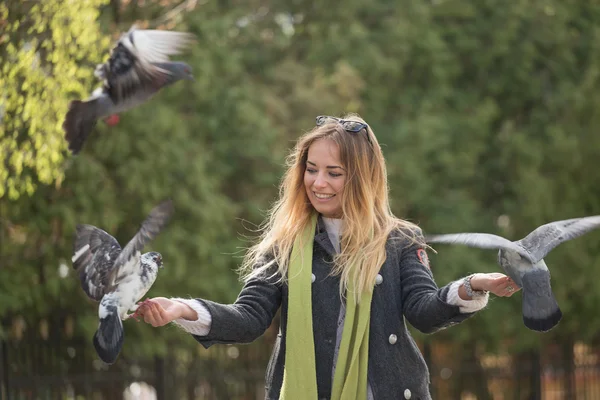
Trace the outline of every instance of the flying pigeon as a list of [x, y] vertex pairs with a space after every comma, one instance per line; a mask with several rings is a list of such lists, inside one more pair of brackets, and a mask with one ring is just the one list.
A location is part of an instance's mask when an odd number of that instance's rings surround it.
[[99, 119], [112, 116], [137, 106], [147, 101], [161, 89], [180, 80], [194, 80], [190, 66], [183, 62], [171, 62], [168, 56], [178, 54], [194, 42], [194, 35], [189, 33], [159, 30], [138, 30], [134, 25], [128, 32], [122, 35], [111, 51], [109, 60], [105, 63], [96, 66], [95, 76], [103, 82], [86, 101], [76, 100], [71, 101], [63, 125], [69, 150], [74, 154], [79, 153], [84, 143]]
[[[122, 320], [132, 317], [136, 317], [137, 303], [148, 291], [157, 277], [158, 269], [163, 267], [161, 254], [154, 252], [140, 253], [144, 246], [156, 237], [165, 226], [173, 213], [172, 201], [168, 200], [156, 206], [142, 224], [139, 230], [126, 246], [122, 249], [116, 239], [106, 232], [92, 225], [77, 225], [74, 245], [73, 268], [78, 270], [81, 286], [86, 294], [92, 299], [99, 302], [99, 326], [93, 337], [93, 344], [101, 360], [108, 364], [114, 363], [123, 346], [124, 334]], [[134, 313], [128, 314], [131, 309]]]
[[523, 239], [512, 242], [500, 236], [482, 233], [465, 233], [434, 235], [426, 235], [425, 239], [429, 243], [463, 244], [468, 246], [489, 249], [499, 249], [498, 262], [503, 269], [523, 291], [522, 310], [524, 324], [530, 329], [542, 332], [548, 331], [558, 324], [562, 317], [562, 313], [552, 291], [550, 280], [550, 273], [544, 259], [549, 252], [562, 243], [580, 236], [600, 226], [600, 216], [591, 216], [548, 223], [537, 228]]

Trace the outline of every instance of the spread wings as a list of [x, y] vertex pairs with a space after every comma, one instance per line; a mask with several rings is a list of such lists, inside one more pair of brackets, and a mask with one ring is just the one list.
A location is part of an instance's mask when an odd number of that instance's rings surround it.
[[600, 227], [600, 216], [585, 217], [552, 222], [539, 227], [517, 243], [528, 249], [531, 253], [536, 263], [542, 259], [552, 250], [560, 244], [583, 235], [599, 227]]
[[166, 225], [170, 219], [173, 213], [173, 203], [168, 199], [153, 209], [145, 220], [136, 234], [128, 243], [115, 261], [115, 267], [120, 271], [113, 277], [116, 285], [126, 276], [131, 272], [130, 269], [139, 267], [139, 259], [141, 255], [141, 251], [145, 245], [155, 238]]
[[461, 244], [467, 246], [488, 249], [509, 249], [515, 251], [530, 261], [532, 258], [528, 251], [519, 244], [497, 235], [484, 233], [457, 233], [455, 234], [427, 235], [425, 237], [426, 242], [431, 243]]
[[157, 30], [137, 30], [134, 25], [127, 33], [123, 34], [111, 51], [110, 59], [105, 63], [97, 66], [96, 75], [104, 80], [104, 84], [113, 102], [122, 103], [143, 92], [154, 91], [161, 87], [163, 82], [168, 79], [169, 71], [161, 68], [153, 63], [169, 62], [169, 56], [181, 53], [183, 49], [189, 47], [194, 39], [194, 35], [188, 33]]
[[137, 272], [140, 266], [141, 251], [146, 244], [155, 238], [167, 223], [173, 212], [173, 206], [171, 201], [167, 200], [156, 206], [142, 224], [139, 230], [122, 250], [116, 239], [106, 232], [96, 227], [89, 225], [77, 225], [74, 246], [74, 254], [72, 258], [73, 266], [78, 272], [82, 288], [87, 295], [96, 301], [100, 301], [105, 294], [113, 290], [124, 277]]
[[99, 302], [108, 290], [111, 271], [117, 258], [121, 252], [121, 247], [115, 238], [106, 232], [96, 227], [89, 225], [77, 225], [74, 246], [74, 254], [72, 258], [73, 268], [78, 271], [81, 286], [85, 293], [91, 298]]

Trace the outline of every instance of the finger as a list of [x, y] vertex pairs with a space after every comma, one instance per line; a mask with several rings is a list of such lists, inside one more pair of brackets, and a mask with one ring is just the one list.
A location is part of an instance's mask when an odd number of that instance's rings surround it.
[[168, 322], [169, 322], [164, 309], [161, 305], [155, 302], [149, 301], [149, 306], [151, 310], [152, 315], [154, 319], [154, 326], [160, 326], [164, 325]]
[[152, 301], [148, 301], [148, 305], [153, 314], [154, 315], [158, 317], [161, 315], [161, 311], [163, 310], [162, 306], [158, 303]]
[[498, 283], [492, 286], [494, 287], [489, 291], [491, 291], [497, 295], [507, 292], [509, 285], [505, 283]]
[[515, 293], [518, 288], [514, 285], [509, 283], [509, 285], [508, 283], [504, 289], [506, 298], [511, 296]]
[[147, 317], [149, 321], [153, 320], [154, 318], [154, 314], [152, 308], [149, 304], [145, 304], [140, 307], [141, 313], [143, 313], [144, 317]]
[[503, 276], [499, 277], [495, 277], [490, 279], [491, 281], [491, 287], [498, 289], [504, 288], [509, 282], [508, 278], [506, 276]]
[[137, 306], [135, 313], [140, 316], [143, 316], [146, 312], [147, 314], [148, 309], [143, 303], [138, 303]]
[[154, 318], [150, 312], [143, 314], [144, 322], [145, 322], [149, 324], [154, 325]]
[[151, 305], [150, 308], [150, 312], [152, 316], [153, 322], [152, 324], [154, 327], [162, 325], [160, 324], [161, 320], [159, 310], [158, 310], [156, 305]]
[[150, 312], [151, 311], [149, 306], [147, 304], [143, 304], [138, 307], [137, 312], [138, 315], [143, 316], [148, 315]]
[[501, 297], [505, 297], [509, 295], [515, 290], [513, 286], [504, 281], [500, 281], [502, 282], [495, 282], [495, 283], [490, 291], [496, 295], [497, 296]]
[[161, 323], [162, 326], [166, 323], [167, 319], [166, 313], [164, 309], [160, 304], [154, 303], [153, 302], [152, 307], [153, 314], [156, 318], [157, 322]]
[[518, 285], [515, 282], [515, 281], [510, 278], [506, 280], [505, 283], [506, 286], [511, 286], [516, 289], [517, 287], [518, 289]]
[[144, 321], [148, 323], [155, 327], [157, 326], [159, 317], [158, 316], [158, 312], [154, 310], [154, 307], [150, 305], [146, 305], [146, 310], [144, 314]]
[[496, 288], [501, 291], [505, 291], [514, 292], [518, 287], [510, 277], [507, 277], [500, 280], [496, 284]]
[[147, 311], [146, 308], [140, 306], [136, 309], [135, 314], [138, 316], [143, 317]]

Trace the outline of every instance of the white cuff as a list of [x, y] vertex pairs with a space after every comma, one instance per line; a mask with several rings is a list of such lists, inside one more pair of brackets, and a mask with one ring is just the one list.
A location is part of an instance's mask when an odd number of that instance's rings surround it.
[[209, 310], [199, 301], [193, 299], [171, 298], [171, 300], [180, 302], [187, 305], [197, 313], [198, 319], [194, 321], [187, 320], [183, 318], [176, 319], [172, 322], [184, 330], [189, 333], [200, 336], [206, 336], [210, 331], [212, 320]]
[[450, 304], [459, 306], [460, 313], [472, 313], [480, 310], [486, 306], [488, 302], [489, 297], [489, 293], [487, 293], [483, 296], [474, 298], [470, 300], [464, 300], [459, 296], [458, 291], [463, 284], [463, 280], [459, 280], [452, 283], [449, 289], [447, 296], [447, 302]]

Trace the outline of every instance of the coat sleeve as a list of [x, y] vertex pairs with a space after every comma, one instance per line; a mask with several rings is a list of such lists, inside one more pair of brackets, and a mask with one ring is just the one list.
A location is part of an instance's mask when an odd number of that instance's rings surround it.
[[[403, 314], [410, 324], [423, 333], [433, 333], [437, 331], [459, 323], [475, 314], [473, 313], [461, 313], [459, 306], [448, 303], [448, 294], [451, 283], [441, 288], [435, 283], [424, 246], [418, 243], [413, 243], [402, 249], [400, 260], [400, 272]], [[424, 240], [420, 233], [417, 239]]]
[[257, 278], [248, 281], [244, 286], [233, 304], [226, 305], [203, 299], [198, 299], [207, 309], [211, 315], [211, 325], [209, 333], [205, 336], [192, 335], [196, 340], [206, 348], [218, 343], [249, 343], [261, 336], [270, 325], [281, 303], [282, 294], [281, 285], [276, 276], [266, 279]]

